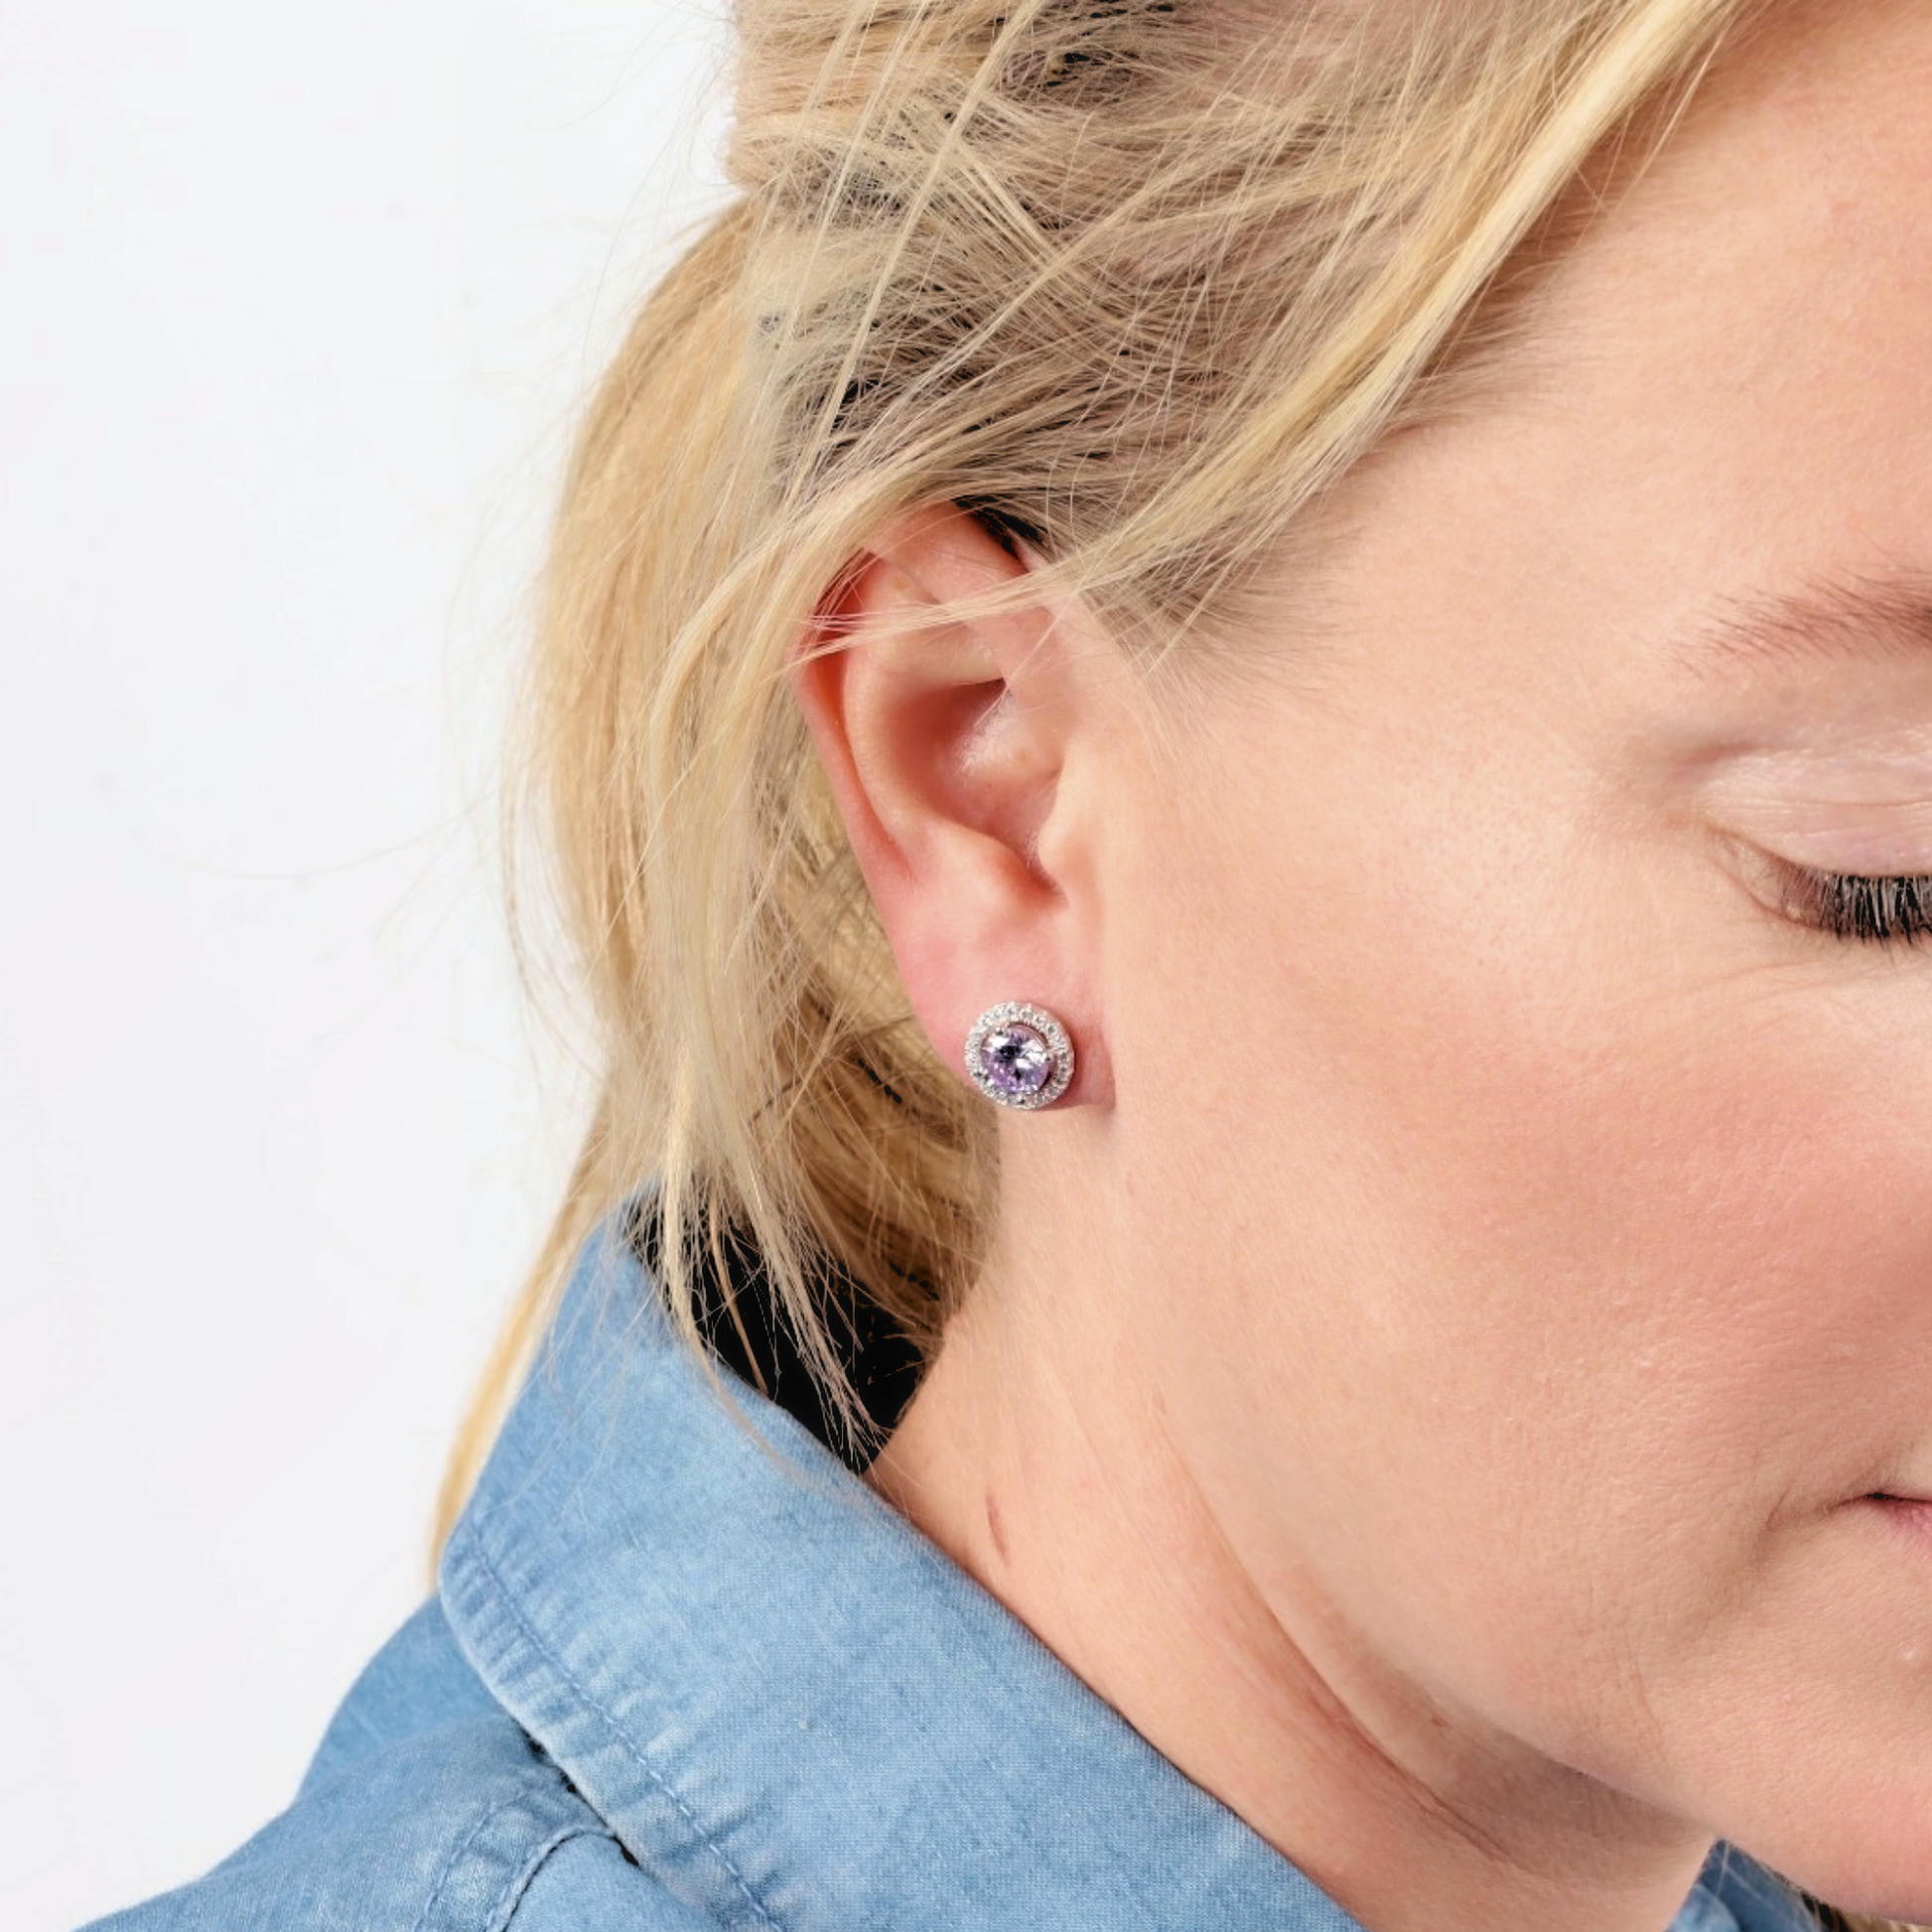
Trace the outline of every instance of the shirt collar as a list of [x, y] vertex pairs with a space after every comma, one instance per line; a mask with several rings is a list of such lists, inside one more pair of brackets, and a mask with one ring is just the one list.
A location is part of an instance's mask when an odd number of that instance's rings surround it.
[[[557, 1317], [444, 1557], [439, 1587], [457, 1640], [491, 1691], [593, 1804], [636, 1861], [711, 1923], [809, 1932], [966, 1923], [993, 1932], [1139, 1926], [1359, 1932], [1353, 1920], [1275, 1850], [1161, 1755], [988, 1593], [893, 1511], [794, 1420], [730, 1375], [714, 1387], [696, 1353], [672, 1328], [619, 1213], [606, 1221], [579, 1256]], [[1788, 1932], [1809, 1923], [1774, 1882], [1735, 1856], [1713, 1860], [1674, 1932]]]

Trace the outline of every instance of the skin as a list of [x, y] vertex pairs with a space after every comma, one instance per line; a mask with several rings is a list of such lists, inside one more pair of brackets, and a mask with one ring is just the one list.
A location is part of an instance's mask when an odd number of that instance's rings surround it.
[[920, 631], [922, 612], [1028, 569], [956, 511], [910, 515], [883, 532], [842, 613], [849, 647], [799, 663], [794, 681], [919, 1020], [946, 1063], [983, 1006], [1031, 997], [1062, 1016], [1082, 1056], [1074, 1088], [1049, 1112], [1003, 1116], [1002, 1221], [984, 1273], [871, 1479], [1148, 1736], [1378, 1932], [1544, 1923], [1584, 1932], [1663, 1928], [1719, 1836], [1851, 1910], [1932, 1912], [1932, 948], [1860, 944], [1795, 919], [1776, 864], [1932, 875], [1932, 644], [1699, 657], [1690, 642], [1727, 603], [1932, 567], [1931, 20], [1915, 5], [1796, 13], [1730, 59], [1649, 169], [1623, 185], [1543, 290], [1531, 346], [1487, 406], [1393, 441], [1331, 503], [1318, 629], [1284, 588], [1279, 627], [1236, 645], [1254, 676], [1150, 679], [1069, 603]]

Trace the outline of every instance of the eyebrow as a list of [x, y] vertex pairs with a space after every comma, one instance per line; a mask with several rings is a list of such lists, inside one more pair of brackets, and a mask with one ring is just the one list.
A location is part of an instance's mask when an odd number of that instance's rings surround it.
[[1879, 577], [1866, 576], [1820, 582], [1791, 592], [1762, 593], [1726, 600], [1689, 636], [1685, 655], [1694, 668], [1717, 671], [1771, 662], [1923, 659], [1932, 664], [1932, 574], [1903, 572]]

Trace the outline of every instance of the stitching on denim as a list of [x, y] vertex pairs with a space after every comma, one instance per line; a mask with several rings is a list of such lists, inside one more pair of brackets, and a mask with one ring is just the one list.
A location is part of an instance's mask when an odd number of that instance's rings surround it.
[[[588, 1709], [598, 1718], [633, 1763], [670, 1802], [708, 1852], [718, 1861], [760, 1923], [777, 1932], [784, 1932], [780, 1922], [764, 1907], [727, 1853], [705, 1829], [693, 1809], [662, 1773], [639, 1751], [614, 1718], [583, 1685], [560, 1656], [546, 1644], [524, 1616], [475, 1530], [464, 1540], [491, 1582], [500, 1602], [535, 1650], [554, 1668]], [[421, 1932], [420, 1924], [411, 1932]]]
[[487, 1932], [506, 1932], [529, 1887], [542, 1867], [561, 1847], [581, 1837], [611, 1838], [609, 1831], [601, 1826], [574, 1822], [560, 1827], [539, 1844], [525, 1863], [512, 1878], [497, 1901], [487, 1922]]
[[438, 1903], [451, 1876], [460, 1861], [489, 1824], [504, 1812], [524, 1800], [520, 1792], [500, 1800], [483, 1813], [446, 1860], [410, 1931], [423, 1932], [432, 1911]]

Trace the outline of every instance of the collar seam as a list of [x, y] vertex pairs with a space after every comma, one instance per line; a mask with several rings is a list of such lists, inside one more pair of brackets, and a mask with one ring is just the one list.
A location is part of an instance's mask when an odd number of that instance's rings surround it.
[[447, 1582], [469, 1585], [480, 1593], [486, 1593], [509, 1619], [537, 1662], [568, 1688], [582, 1708], [674, 1810], [727, 1876], [759, 1922], [770, 1932], [787, 1932], [782, 1923], [763, 1903], [726, 1850], [708, 1830], [669, 1778], [653, 1764], [624, 1728], [535, 1629], [488, 1553], [476, 1523], [461, 1522], [450, 1539], [443, 1568]]

